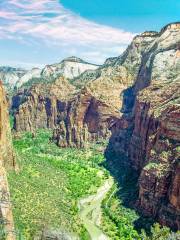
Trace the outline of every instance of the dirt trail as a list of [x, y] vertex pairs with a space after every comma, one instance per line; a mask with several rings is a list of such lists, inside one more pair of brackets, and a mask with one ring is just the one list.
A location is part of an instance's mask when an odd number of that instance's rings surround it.
[[85, 227], [89, 233], [91, 237], [92, 240], [107, 240], [109, 239], [103, 232], [100, 228], [99, 226], [100, 224], [101, 216], [102, 212], [101, 207], [102, 200], [106, 197], [106, 195], [111, 188], [113, 184], [113, 180], [110, 176], [110, 178], [106, 180], [104, 184], [98, 190], [96, 194], [88, 196], [87, 198], [81, 199], [79, 203], [80, 213], [80, 217]]

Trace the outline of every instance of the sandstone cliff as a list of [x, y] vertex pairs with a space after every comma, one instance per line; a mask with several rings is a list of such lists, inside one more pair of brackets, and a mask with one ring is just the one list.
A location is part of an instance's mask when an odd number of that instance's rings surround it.
[[179, 122], [180, 114], [180, 77], [180, 57], [179, 53], [180, 41], [180, 23], [175, 23], [165, 27], [148, 47], [142, 56], [142, 60], [137, 77], [133, 85], [123, 92], [123, 106], [121, 110], [123, 114], [120, 120], [117, 120], [115, 124], [111, 127], [112, 134], [108, 148], [107, 153], [112, 152], [121, 158], [126, 159], [125, 166], [132, 167], [139, 174], [139, 198], [137, 203], [138, 207], [145, 215], [154, 217], [161, 223], [169, 226], [175, 229], [180, 229], [180, 210], [179, 206], [180, 198], [180, 181], [179, 160], [178, 156], [180, 143], [180, 126]]
[[165, 27], [159, 32], [146, 32], [135, 37], [125, 52], [120, 57], [108, 59], [104, 65], [95, 70], [86, 71], [70, 81], [61, 77], [54, 82], [45, 85], [40, 84], [18, 93], [14, 98], [13, 103], [16, 109], [15, 118], [15, 130], [20, 131], [32, 131], [37, 128], [47, 127], [54, 129], [54, 139], [60, 147], [72, 146], [83, 147], [87, 141], [96, 140], [109, 137], [109, 129], [113, 132], [106, 153], [111, 152], [121, 159], [126, 160], [124, 166], [133, 168], [139, 175], [139, 198], [137, 204], [145, 215], [152, 216], [162, 223], [177, 229], [180, 227], [179, 197], [180, 189], [178, 153], [179, 147], [179, 99], [180, 49], [180, 23], [174, 23]]
[[64, 105], [66, 105], [68, 101], [74, 93], [75, 89], [65, 78], [62, 77], [58, 79], [52, 84], [40, 84], [33, 86], [28, 90], [23, 90], [16, 95], [13, 99], [13, 108], [18, 109], [15, 114], [15, 129], [18, 131], [33, 131], [38, 128], [55, 128], [56, 126], [63, 116], [64, 109]]
[[98, 99], [92, 94], [91, 90], [87, 88], [83, 88], [77, 96], [76, 96], [66, 104], [66, 109], [64, 117], [65, 118], [60, 121], [59, 125], [54, 132], [53, 138], [56, 140], [59, 146], [64, 147], [70, 146], [83, 147], [85, 146], [87, 142], [92, 141], [97, 141], [98, 139], [107, 138], [109, 137], [110, 133], [108, 129], [110, 124], [113, 120], [118, 114], [112, 107], [112, 106]]
[[1, 178], [0, 185], [0, 219], [2, 220], [3, 226], [7, 234], [6, 240], [11, 240], [15, 239], [13, 221], [9, 194], [9, 190], [7, 180], [5, 167], [8, 168], [14, 168], [15, 166], [15, 160], [12, 147], [11, 136], [9, 121], [8, 108], [5, 93], [2, 87], [2, 83], [0, 81], [0, 180]]
[[[27, 90], [20, 91], [13, 99], [13, 108], [16, 109], [15, 118], [15, 129], [18, 131], [30, 131], [37, 128], [43, 127], [55, 128], [54, 137], [60, 146], [83, 146], [85, 141], [101, 138], [107, 138], [109, 135], [109, 127], [115, 119], [119, 117], [120, 101], [120, 92], [130, 86], [136, 77], [140, 64], [143, 51], [155, 39], [157, 34], [153, 33], [136, 36], [132, 43], [122, 56], [113, 59], [113, 61], [106, 61], [104, 65], [95, 70], [90, 70], [86, 71], [79, 76], [70, 80], [64, 78], [65, 84], [64, 86], [62, 82], [62, 78], [56, 81], [56, 84], [51, 83], [43, 87], [43, 85], [37, 85]], [[58, 82], [63, 87], [61, 88], [56, 86]], [[55, 88], [60, 90], [53, 92]], [[84, 132], [86, 132], [86, 137], [84, 137]]]

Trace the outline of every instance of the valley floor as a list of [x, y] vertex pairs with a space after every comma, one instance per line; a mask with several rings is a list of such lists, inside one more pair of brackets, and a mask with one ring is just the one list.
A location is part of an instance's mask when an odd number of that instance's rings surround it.
[[[134, 210], [124, 206], [120, 196], [118, 197], [116, 193], [118, 188], [110, 174], [104, 166], [105, 160], [103, 152], [104, 143], [91, 145], [86, 149], [77, 149], [71, 148], [63, 149], [56, 146], [51, 140], [51, 132], [47, 130], [38, 130], [35, 136], [28, 132], [14, 135], [14, 145], [17, 156], [17, 162], [19, 169], [17, 173], [13, 172], [9, 172], [8, 176], [11, 194], [15, 224], [17, 233], [17, 240], [50, 239], [44, 236], [55, 236], [51, 239], [57, 239], [104, 240], [108, 239], [117, 240], [147, 240], [156, 239], [163, 240], [167, 238], [150, 238], [143, 234], [139, 234], [134, 227], [134, 223], [139, 217]], [[158, 234], [163, 231], [157, 225], [156, 230]], [[164, 236], [169, 234], [169, 230], [165, 229]]]
[[102, 201], [106, 196], [106, 195], [113, 185], [113, 180], [110, 176], [99, 189], [98, 189], [96, 194], [92, 195], [80, 200], [79, 204], [80, 212], [80, 217], [85, 227], [88, 231], [90, 235], [91, 239], [96, 240], [105, 240], [109, 239], [104, 233], [101, 228], [102, 209], [101, 208]]

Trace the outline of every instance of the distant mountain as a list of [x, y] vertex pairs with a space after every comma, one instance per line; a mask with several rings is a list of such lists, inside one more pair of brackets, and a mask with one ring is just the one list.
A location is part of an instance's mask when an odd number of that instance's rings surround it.
[[19, 68], [14, 68], [6, 66], [2, 66], [1, 68], [0, 66], [0, 78], [5, 86], [7, 87], [5, 88], [13, 88], [19, 80], [21, 77], [25, 75], [27, 71], [23, 69]]
[[45, 66], [45, 67], [42, 71], [41, 75], [45, 78], [46, 77], [53, 77], [55, 78], [61, 75], [62, 76], [69, 79], [72, 79], [79, 76], [81, 74], [87, 70], [94, 70], [98, 68], [100, 66], [93, 64], [91, 64], [82, 60], [82, 59], [75, 57], [70, 57], [65, 59], [59, 63]]
[[27, 70], [19, 68], [16, 68], [3, 66], [1, 67], [0, 68], [0, 78], [8, 91], [10, 92], [11, 91], [16, 87], [19, 87], [26, 82], [33, 78], [40, 78], [42, 70], [38, 68], [34, 68], [31, 70]]
[[34, 78], [41, 78], [41, 72], [42, 70], [38, 68], [34, 68], [28, 71], [26, 71], [26, 73], [22, 76], [20, 77], [18, 81], [17, 81], [15, 85], [18, 87], [22, 86], [23, 84]]
[[46, 65], [43, 69], [36, 68], [30, 69], [32, 70], [27, 70], [19, 68], [5, 67], [7, 66], [0, 67], [0, 78], [3, 82], [6, 87], [9, 91], [15, 88], [15, 87], [19, 88], [23, 85], [27, 85], [31, 86], [33, 83], [48, 82], [62, 76], [68, 79], [72, 79], [79, 76], [80, 75], [87, 70], [94, 70], [98, 68], [100, 66], [86, 62], [79, 58], [73, 56], [65, 59], [58, 63], [50, 65]]

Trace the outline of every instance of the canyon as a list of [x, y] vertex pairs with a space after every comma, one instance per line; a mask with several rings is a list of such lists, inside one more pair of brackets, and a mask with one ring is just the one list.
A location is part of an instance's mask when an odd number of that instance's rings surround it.
[[[121, 167], [122, 165], [126, 169], [131, 169], [137, 176], [138, 197], [135, 202], [134, 207], [145, 216], [152, 217], [163, 225], [169, 226], [172, 230], [180, 230], [180, 167], [179, 162], [180, 140], [180, 59], [180, 23], [172, 23], [164, 27], [160, 32], [148, 31], [136, 36], [123, 54], [118, 57], [107, 59], [103, 65], [99, 66], [87, 63], [80, 59], [72, 57], [63, 61], [57, 65], [46, 66], [35, 80], [30, 79], [19, 85], [10, 102], [12, 102], [11, 111], [14, 116], [14, 130], [18, 132], [28, 131], [33, 133], [40, 128], [53, 130], [52, 140], [61, 148], [72, 147], [83, 148], [90, 142], [97, 142], [106, 139], [110, 140], [104, 154], [113, 165], [114, 157]], [[5, 166], [15, 166], [15, 162], [11, 142], [6, 140], [10, 138], [10, 130], [9, 125], [3, 125], [0, 130], [2, 143], [0, 148], [4, 146], [2, 159]], [[7, 118], [7, 103], [2, 90], [2, 94], [0, 122], [8, 123]]]

